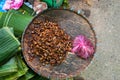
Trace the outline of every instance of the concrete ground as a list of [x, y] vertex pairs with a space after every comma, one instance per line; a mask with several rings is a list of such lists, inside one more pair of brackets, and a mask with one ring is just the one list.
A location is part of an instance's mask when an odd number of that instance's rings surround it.
[[89, 18], [89, 20], [93, 25], [95, 32], [97, 36], [97, 50], [95, 54], [94, 58], [90, 65], [82, 72], [80, 76], [81, 76], [85, 79], [83, 80], [120, 80], [120, 0], [98, 0], [100, 1], [94, 0], [95, 3], [94, 3], [92, 7], [90, 7], [91, 14]]

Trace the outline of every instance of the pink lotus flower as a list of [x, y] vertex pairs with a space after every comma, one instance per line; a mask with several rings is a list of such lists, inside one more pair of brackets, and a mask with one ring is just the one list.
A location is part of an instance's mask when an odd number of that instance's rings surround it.
[[22, 5], [23, 4], [23, 0], [6, 0], [6, 1], [3, 7], [3, 10], [15, 9], [15, 10], [19, 9]]
[[94, 47], [90, 40], [83, 35], [80, 35], [76, 37], [73, 42], [73, 47], [72, 52], [73, 52], [82, 58], [86, 59], [91, 56], [94, 52]]

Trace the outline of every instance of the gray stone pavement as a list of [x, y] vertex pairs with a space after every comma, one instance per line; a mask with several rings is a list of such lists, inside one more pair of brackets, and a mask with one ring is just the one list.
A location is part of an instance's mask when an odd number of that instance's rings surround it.
[[91, 17], [90, 15], [89, 19], [93, 25], [95, 31], [97, 36], [97, 50], [95, 54], [94, 58], [90, 65], [82, 72], [80, 76], [81, 76], [86, 80], [120, 80], [120, 0], [98, 0], [100, 1], [93, 0], [95, 1], [94, 5], [90, 8], [91, 12]]

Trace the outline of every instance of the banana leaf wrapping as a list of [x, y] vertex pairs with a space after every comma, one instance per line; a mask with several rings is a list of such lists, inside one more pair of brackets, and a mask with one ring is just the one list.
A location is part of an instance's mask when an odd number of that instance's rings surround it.
[[3, 27], [12, 27], [14, 30], [16, 36], [21, 36], [24, 30], [32, 19], [34, 17], [29, 15], [23, 14], [20, 12], [13, 10], [7, 12], [5, 13], [0, 14], [2, 15], [0, 19], [0, 28]]
[[7, 27], [4, 27], [0, 29], [0, 64], [1, 64], [7, 60], [11, 57], [17, 52], [20, 45], [20, 43], [15, 36], [14, 37], [13, 30], [12, 29]]
[[13, 73], [17, 72], [17, 63], [15, 57], [12, 58], [5, 64], [1, 66], [0, 67], [0, 77], [12, 74]]
[[17, 11], [13, 10], [9, 10], [9, 11], [4, 13], [0, 12], [0, 80], [16, 80], [20, 78], [20, 80], [28, 80], [33, 77], [34, 77], [34, 73], [30, 71], [28, 71], [28, 68], [22, 59], [22, 57], [16, 52], [18, 52], [20, 47], [20, 43], [16, 37], [21, 37], [21, 35], [26, 27], [32, 19], [33, 18], [32, 14], [33, 16], [33, 9], [28, 8], [26, 5], [24, 5]]
[[31, 79], [29, 80], [50, 80], [50, 79], [37, 75], [36, 75]]
[[0, 20], [1, 18], [1, 17], [3, 13], [1, 11], [0, 13]]
[[19, 80], [28, 80], [34, 77], [35, 73], [29, 69], [27, 73], [23, 76], [18, 79]]
[[18, 66], [17, 71], [16, 73], [13, 73], [9, 75], [1, 77], [0, 79], [7, 80], [16, 80], [20, 77], [26, 74], [28, 70], [28, 68], [24, 62], [23, 61], [20, 55], [19, 55], [15, 56], [15, 57], [17, 64], [17, 68]]
[[31, 16], [35, 15], [35, 13], [33, 9], [24, 4], [22, 6], [18, 11], [22, 12], [23, 13]]

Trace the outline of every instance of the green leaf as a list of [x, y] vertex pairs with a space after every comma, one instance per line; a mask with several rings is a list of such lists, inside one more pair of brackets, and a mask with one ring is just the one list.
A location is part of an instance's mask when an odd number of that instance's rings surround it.
[[42, 76], [36, 75], [31, 79], [29, 80], [51, 80]]
[[25, 15], [27, 14], [22, 14], [17, 11], [13, 10], [9, 11], [5, 13], [4, 12], [0, 20], [0, 28], [3, 27], [12, 27], [14, 30], [16, 36], [21, 36], [24, 30], [30, 22], [32, 20], [33, 16]]
[[22, 56], [19, 55], [15, 56], [18, 68], [18, 71], [15, 73], [2, 77], [0, 77], [4, 80], [16, 80], [20, 77], [26, 74], [28, 70], [28, 68], [21, 58], [21, 57]]
[[18, 79], [19, 80], [28, 80], [34, 77], [35, 73], [31, 70], [29, 69], [27, 73], [23, 76]]
[[13, 58], [12, 58], [5, 64], [1, 66], [0, 67], [0, 77], [12, 74], [13, 73], [17, 72], [17, 64], [14, 56]]
[[1, 28], [0, 31], [0, 64], [5, 61], [5, 60], [10, 58], [11, 57], [17, 52], [20, 45], [20, 43], [17, 39], [13, 34], [11, 31], [13, 30], [7, 27], [3, 27], [5, 28]]
[[23, 4], [22, 6], [18, 11], [24, 14], [30, 15], [31, 16], [35, 15], [34, 12], [35, 14], [34, 10], [27, 6], [28, 5]]
[[1, 19], [3, 12], [0, 12], [0, 19]]

